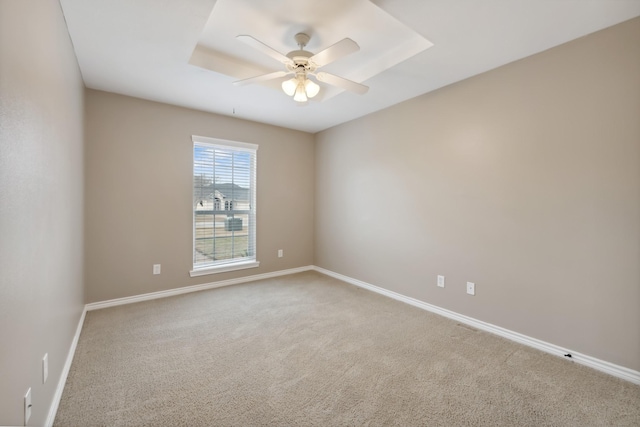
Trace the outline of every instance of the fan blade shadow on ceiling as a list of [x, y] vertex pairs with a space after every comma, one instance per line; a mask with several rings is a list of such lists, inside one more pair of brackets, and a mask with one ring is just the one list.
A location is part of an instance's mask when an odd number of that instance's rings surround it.
[[315, 75], [319, 81], [347, 90], [359, 94], [364, 94], [368, 91], [369, 87], [355, 82], [332, 74], [324, 72], [319, 72]]
[[359, 50], [360, 48], [356, 42], [349, 38], [345, 38], [309, 58], [309, 61], [314, 63], [318, 69], [321, 67]]
[[292, 60], [286, 56], [251, 36], [247, 35], [239, 35], [235, 37], [241, 41], [250, 46], [260, 51], [285, 65], [292, 64]]

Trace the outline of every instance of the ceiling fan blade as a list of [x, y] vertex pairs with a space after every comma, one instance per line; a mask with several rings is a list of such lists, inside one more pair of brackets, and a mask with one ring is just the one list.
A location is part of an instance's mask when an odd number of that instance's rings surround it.
[[254, 77], [233, 82], [234, 86], [241, 86], [245, 85], [259, 82], [278, 78], [283, 77], [291, 73], [284, 71], [277, 71], [274, 72]]
[[311, 57], [309, 60], [314, 63], [317, 67], [321, 67], [337, 60], [347, 55], [358, 51], [360, 48], [358, 44], [349, 38], [345, 38]]
[[258, 50], [280, 62], [284, 64], [288, 64], [292, 63], [292, 60], [286, 56], [265, 44], [249, 35], [239, 35], [235, 37], [241, 41], [250, 46]]
[[318, 72], [316, 76], [318, 80], [340, 88], [359, 94], [363, 94], [368, 91], [369, 87], [352, 81], [329, 73], [323, 72]]

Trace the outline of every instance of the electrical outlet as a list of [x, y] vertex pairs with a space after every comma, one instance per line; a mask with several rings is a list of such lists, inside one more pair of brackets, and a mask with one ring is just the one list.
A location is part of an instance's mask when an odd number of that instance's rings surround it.
[[471, 282], [467, 282], [467, 294], [471, 295], [475, 295], [475, 284]]
[[32, 404], [31, 399], [31, 389], [30, 387], [24, 397], [24, 425], [26, 426], [28, 423], [29, 419], [31, 415]]
[[48, 353], [46, 353], [43, 358], [42, 360], [43, 378], [43, 384], [45, 384], [47, 380], [48, 376]]
[[445, 277], [440, 275], [438, 275], [437, 278], [437, 286], [443, 288], [445, 287]]
[[280, 249], [278, 251], [278, 257], [281, 258], [283, 257], [283, 251], [284, 250]]
[[161, 274], [161, 264], [154, 264], [153, 267], [153, 273], [154, 275], [158, 275]]

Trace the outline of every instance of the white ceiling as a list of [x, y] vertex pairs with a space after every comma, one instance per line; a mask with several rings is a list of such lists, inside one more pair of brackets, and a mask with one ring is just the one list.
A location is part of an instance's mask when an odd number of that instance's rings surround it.
[[[64, 0], [60, 0], [86, 87], [272, 124], [314, 133], [406, 100], [640, 15], [640, 0], [326, 0]], [[360, 51], [339, 60], [323, 69], [370, 86], [366, 94], [358, 95], [321, 85], [321, 96], [301, 108], [279, 89], [277, 82], [236, 87], [232, 81], [282, 69], [278, 62], [234, 38], [241, 33], [251, 35], [285, 54], [296, 47], [292, 36], [299, 31], [306, 31], [313, 37], [306, 49], [315, 53], [348, 36], [360, 45]]]

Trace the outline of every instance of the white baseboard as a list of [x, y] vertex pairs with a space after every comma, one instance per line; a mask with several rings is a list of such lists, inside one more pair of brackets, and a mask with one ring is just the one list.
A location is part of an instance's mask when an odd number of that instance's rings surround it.
[[[468, 325], [478, 329], [492, 333], [508, 339], [537, 349], [589, 367], [636, 384], [640, 384], [640, 372], [567, 349], [485, 322], [406, 296], [332, 271], [313, 265], [313, 270], [340, 280], [414, 306], [443, 316]], [[564, 354], [571, 354], [571, 359], [566, 358]]]
[[58, 382], [45, 424], [46, 427], [50, 427], [53, 425], [62, 395], [70, 369], [83, 325], [86, 313], [86, 306], [82, 312], [64, 365]]
[[90, 311], [115, 306], [133, 303], [155, 299], [162, 298], [188, 293], [238, 284], [253, 281], [266, 279], [286, 275], [297, 273], [305, 271], [313, 270], [313, 266], [304, 266], [296, 268], [248, 276], [203, 284], [184, 287], [149, 293], [128, 297], [120, 298], [98, 302], [90, 303], [85, 306], [87, 311]]

